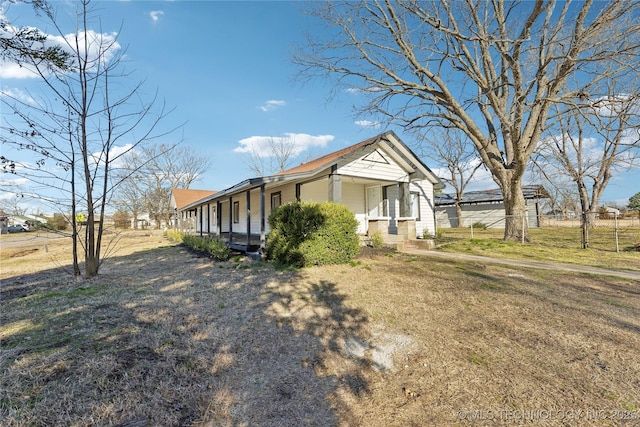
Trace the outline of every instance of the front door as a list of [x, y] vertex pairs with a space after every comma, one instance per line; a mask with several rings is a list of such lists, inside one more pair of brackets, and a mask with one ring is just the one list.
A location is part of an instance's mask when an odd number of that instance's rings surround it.
[[367, 207], [368, 218], [376, 218], [381, 217], [382, 213], [380, 210], [381, 200], [381, 190], [380, 186], [374, 186], [370, 187], [367, 187], [366, 191]]

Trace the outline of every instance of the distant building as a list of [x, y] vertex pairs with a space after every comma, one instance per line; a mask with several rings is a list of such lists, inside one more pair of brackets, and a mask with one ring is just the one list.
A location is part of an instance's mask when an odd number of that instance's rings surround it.
[[[436, 216], [436, 223], [440, 228], [468, 227], [476, 223], [481, 223], [489, 228], [505, 228], [505, 214], [504, 198], [501, 189], [486, 190], [465, 192], [460, 203], [462, 210], [462, 221], [457, 216], [454, 194], [440, 194], [435, 196]], [[531, 185], [522, 187], [525, 200], [528, 226], [534, 228], [539, 227], [540, 205], [540, 199], [548, 198], [549, 196], [544, 187], [537, 185]]]

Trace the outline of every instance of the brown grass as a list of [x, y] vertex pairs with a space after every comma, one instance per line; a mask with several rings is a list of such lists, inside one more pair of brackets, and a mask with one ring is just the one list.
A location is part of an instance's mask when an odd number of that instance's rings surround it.
[[531, 243], [504, 242], [504, 229], [474, 229], [473, 239], [469, 228], [440, 229], [437, 241], [440, 251], [457, 252], [490, 257], [555, 262], [625, 270], [640, 270], [640, 256], [638, 249], [640, 242], [640, 228], [620, 228], [617, 253], [614, 229], [604, 228], [590, 230], [589, 249], [582, 249], [580, 228], [530, 228], [529, 232], [531, 239]]
[[48, 251], [2, 250], [0, 333], [0, 425], [91, 425], [296, 426], [305, 425], [376, 426], [521, 424], [531, 421], [544, 425], [639, 425], [640, 418], [640, 286], [628, 280], [444, 260], [367, 251], [351, 264], [280, 272], [271, 265], [242, 259], [218, 264], [174, 246], [158, 234], [122, 236], [120, 252], [106, 263], [98, 279], [77, 284], [65, 273], [62, 258], [50, 261], [59, 248], [50, 243]]

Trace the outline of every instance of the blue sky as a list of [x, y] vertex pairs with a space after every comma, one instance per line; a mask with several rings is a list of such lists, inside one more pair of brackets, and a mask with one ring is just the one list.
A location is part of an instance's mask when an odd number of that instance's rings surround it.
[[[374, 118], [354, 118], [351, 105], [361, 102], [357, 93], [339, 93], [332, 101], [326, 101], [331, 89], [328, 82], [318, 80], [303, 84], [292, 81], [297, 68], [290, 62], [295, 47], [304, 42], [305, 31], [312, 30], [319, 23], [303, 13], [304, 3], [265, 1], [252, 2], [186, 1], [100, 1], [93, 4], [102, 25], [94, 30], [104, 33], [118, 32], [118, 43], [127, 50], [126, 68], [134, 71], [131, 81], [145, 80], [144, 92], [151, 96], [156, 89], [169, 106], [176, 109], [167, 119], [171, 126], [186, 122], [183, 131], [167, 139], [167, 144], [184, 137], [184, 143], [212, 160], [211, 168], [192, 188], [221, 190], [253, 175], [243, 160], [242, 147], [268, 137], [280, 138], [295, 135], [296, 142], [302, 144], [301, 153], [292, 166], [306, 159], [340, 149], [368, 138], [386, 129], [374, 126]], [[603, 201], [615, 201], [624, 204], [640, 187], [637, 183], [640, 176], [636, 167], [632, 172], [611, 180]], [[9, 73], [8, 64], [0, 64], [0, 74], [2, 90], [26, 90], [34, 87], [34, 79]], [[30, 6], [13, 5], [2, 12], [16, 25], [42, 25], [34, 19]], [[496, 186], [485, 173], [471, 189], [482, 189]], [[61, 17], [70, 14], [69, 2], [52, 2]], [[391, 128], [410, 146], [413, 140], [399, 128]], [[434, 162], [424, 161], [435, 170]], [[53, 34], [52, 29], [40, 27]]]

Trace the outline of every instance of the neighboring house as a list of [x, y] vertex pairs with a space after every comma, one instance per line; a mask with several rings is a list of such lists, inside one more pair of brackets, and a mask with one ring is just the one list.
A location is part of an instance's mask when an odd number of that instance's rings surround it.
[[151, 227], [152, 223], [152, 222], [148, 213], [144, 213], [142, 214], [138, 214], [136, 218], [131, 218], [130, 221], [130, 227], [133, 229], [146, 229]]
[[386, 132], [365, 141], [305, 163], [275, 175], [248, 179], [226, 189], [181, 207], [176, 203], [177, 210], [181, 216], [195, 215], [195, 229], [197, 233], [218, 235], [226, 241], [232, 248], [251, 251], [265, 248], [265, 237], [269, 230], [267, 219], [272, 210], [285, 203], [297, 200], [322, 202], [331, 201], [343, 204], [350, 208], [358, 221], [358, 234], [365, 235], [380, 232], [385, 240], [415, 238], [435, 234], [434, 197], [434, 188], [439, 189], [445, 187], [437, 176], [392, 132]]
[[[612, 218], [618, 218], [622, 216], [621, 211], [618, 209], [613, 207], [607, 206], [603, 206], [598, 213], [599, 214], [603, 212], [607, 215], [603, 215], [606, 216]], [[599, 215], [600, 218], [602, 215]]]
[[[455, 194], [440, 194], [435, 196], [436, 214], [436, 220], [439, 228], [468, 227], [476, 223], [481, 223], [490, 228], [505, 228], [505, 210], [502, 191], [498, 188], [489, 190], [465, 192], [460, 203], [463, 212], [461, 224], [457, 216], [455, 202]], [[528, 226], [534, 228], [539, 227], [540, 207], [540, 199], [550, 197], [545, 189], [538, 185], [531, 185], [522, 187], [525, 200]]]
[[173, 228], [189, 230], [195, 230], [195, 209], [187, 210], [184, 209], [187, 205], [210, 196], [216, 193], [217, 191], [193, 189], [184, 189], [172, 188], [170, 206], [172, 213], [171, 221]]

